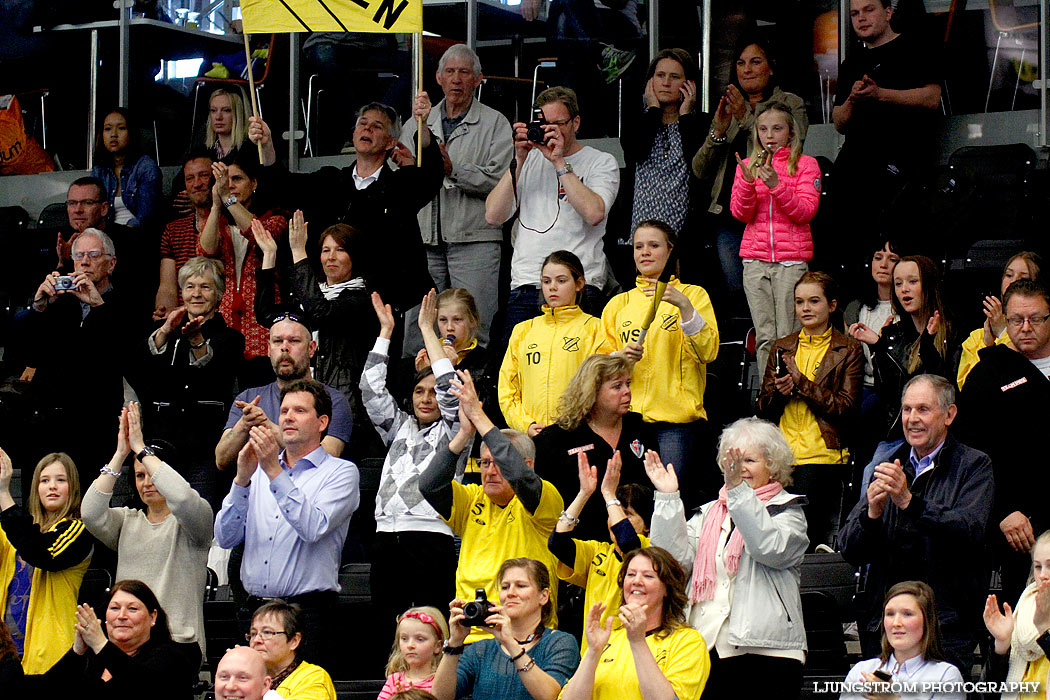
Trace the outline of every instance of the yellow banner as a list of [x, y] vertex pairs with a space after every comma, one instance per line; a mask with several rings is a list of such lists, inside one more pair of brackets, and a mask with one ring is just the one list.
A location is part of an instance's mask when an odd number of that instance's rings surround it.
[[422, 31], [422, 0], [241, 0], [241, 6], [244, 31], [251, 34], [320, 31], [382, 33], [408, 33]]

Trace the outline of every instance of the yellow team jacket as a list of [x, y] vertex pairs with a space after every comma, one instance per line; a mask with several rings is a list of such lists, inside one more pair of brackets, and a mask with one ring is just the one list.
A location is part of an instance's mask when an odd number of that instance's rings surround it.
[[[980, 360], [978, 352], [985, 347], [984, 340], [984, 330], [983, 326], [973, 331], [962, 344], [962, 349], [957, 377], [958, 390], [962, 390], [968, 375]], [[995, 339], [995, 345], [1008, 344], [1012, 341], [1005, 332]]]
[[[699, 333], [687, 337], [681, 330], [679, 309], [666, 301], [661, 301], [655, 318], [644, 341], [643, 358], [635, 365], [632, 376], [632, 410], [641, 414], [646, 422], [665, 421], [675, 423], [685, 423], [708, 418], [703, 404], [706, 381], [706, 365], [718, 357], [719, 335], [715, 315], [707, 292], [702, 287], [682, 283], [673, 276], [669, 284], [682, 292], [706, 323]], [[639, 276], [635, 288], [611, 298], [602, 314], [602, 322], [607, 336], [615, 350], [622, 349], [627, 343], [638, 339], [642, 322], [653, 301], [641, 291], [651, 284]]]
[[585, 358], [593, 354], [606, 354], [616, 349], [608, 340], [599, 319], [584, 312], [576, 305], [552, 309], [544, 304], [543, 315], [518, 323], [513, 330], [499, 373], [498, 396], [500, 407], [509, 426], [524, 433], [532, 423], [550, 424], [556, 413], [557, 403], [572, 377]]
[[303, 661], [292, 673], [287, 676], [274, 691], [282, 698], [293, 698], [297, 700], [336, 700], [337, 695], [332, 681], [327, 671], [320, 667]]
[[[35, 567], [32, 575], [25, 644], [22, 663], [24, 674], [43, 674], [71, 648], [74, 640], [75, 613], [80, 586], [91, 559], [90, 555], [77, 565], [52, 573]], [[0, 527], [0, 615], [6, 610], [6, 598], [15, 570], [16, 551]], [[82, 521], [74, 520], [68, 531], [70, 541], [78, 537], [84, 528]], [[65, 519], [55, 524], [51, 530], [66, 526], [71, 520]]]

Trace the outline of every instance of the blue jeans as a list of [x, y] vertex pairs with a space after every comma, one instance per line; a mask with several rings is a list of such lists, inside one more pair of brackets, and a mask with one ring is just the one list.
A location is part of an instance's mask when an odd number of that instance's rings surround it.
[[738, 294], [743, 291], [743, 264], [739, 253], [742, 240], [742, 230], [728, 225], [716, 219], [713, 228], [715, 236], [717, 251], [727, 289], [730, 294]]

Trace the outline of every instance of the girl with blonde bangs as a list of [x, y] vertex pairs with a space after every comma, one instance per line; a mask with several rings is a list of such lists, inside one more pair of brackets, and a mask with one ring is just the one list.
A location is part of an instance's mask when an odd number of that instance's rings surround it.
[[387, 680], [376, 700], [386, 700], [395, 694], [414, 689], [430, 692], [433, 686], [434, 677], [441, 660], [442, 646], [449, 636], [449, 629], [444, 615], [437, 609], [431, 606], [411, 607], [399, 616], [395, 640], [386, 668]]
[[58, 661], [73, 643], [75, 634], [75, 616], [80, 585], [90, 563], [95, 541], [80, 518], [81, 495], [77, 467], [66, 453], [51, 453], [40, 459], [33, 472], [31, 489], [25, 509], [15, 504], [10, 491], [13, 469], [10, 457], [0, 448], [0, 614], [9, 626], [25, 674], [42, 674]]
[[[786, 146], [789, 150], [787, 171], [790, 176], [796, 175], [799, 161], [802, 154], [803, 142], [799, 135], [801, 130], [796, 119], [788, 106], [781, 102], [771, 102], [760, 108], [757, 114], [756, 119], [769, 112], [776, 112], [782, 115], [789, 127], [789, 136]], [[760, 133], [755, 128], [751, 142], [750, 162], [754, 163], [756, 155], [768, 151], [761, 141]]]

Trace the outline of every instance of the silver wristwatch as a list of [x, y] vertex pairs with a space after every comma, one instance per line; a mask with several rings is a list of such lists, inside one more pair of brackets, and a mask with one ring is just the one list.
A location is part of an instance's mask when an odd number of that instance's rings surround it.
[[566, 163], [564, 168], [556, 170], [556, 173], [558, 178], [570, 173], [575, 172], [571, 163]]
[[237, 197], [231, 193], [224, 201], [223, 203], [226, 208], [228, 208], [239, 202], [238, 201]]

